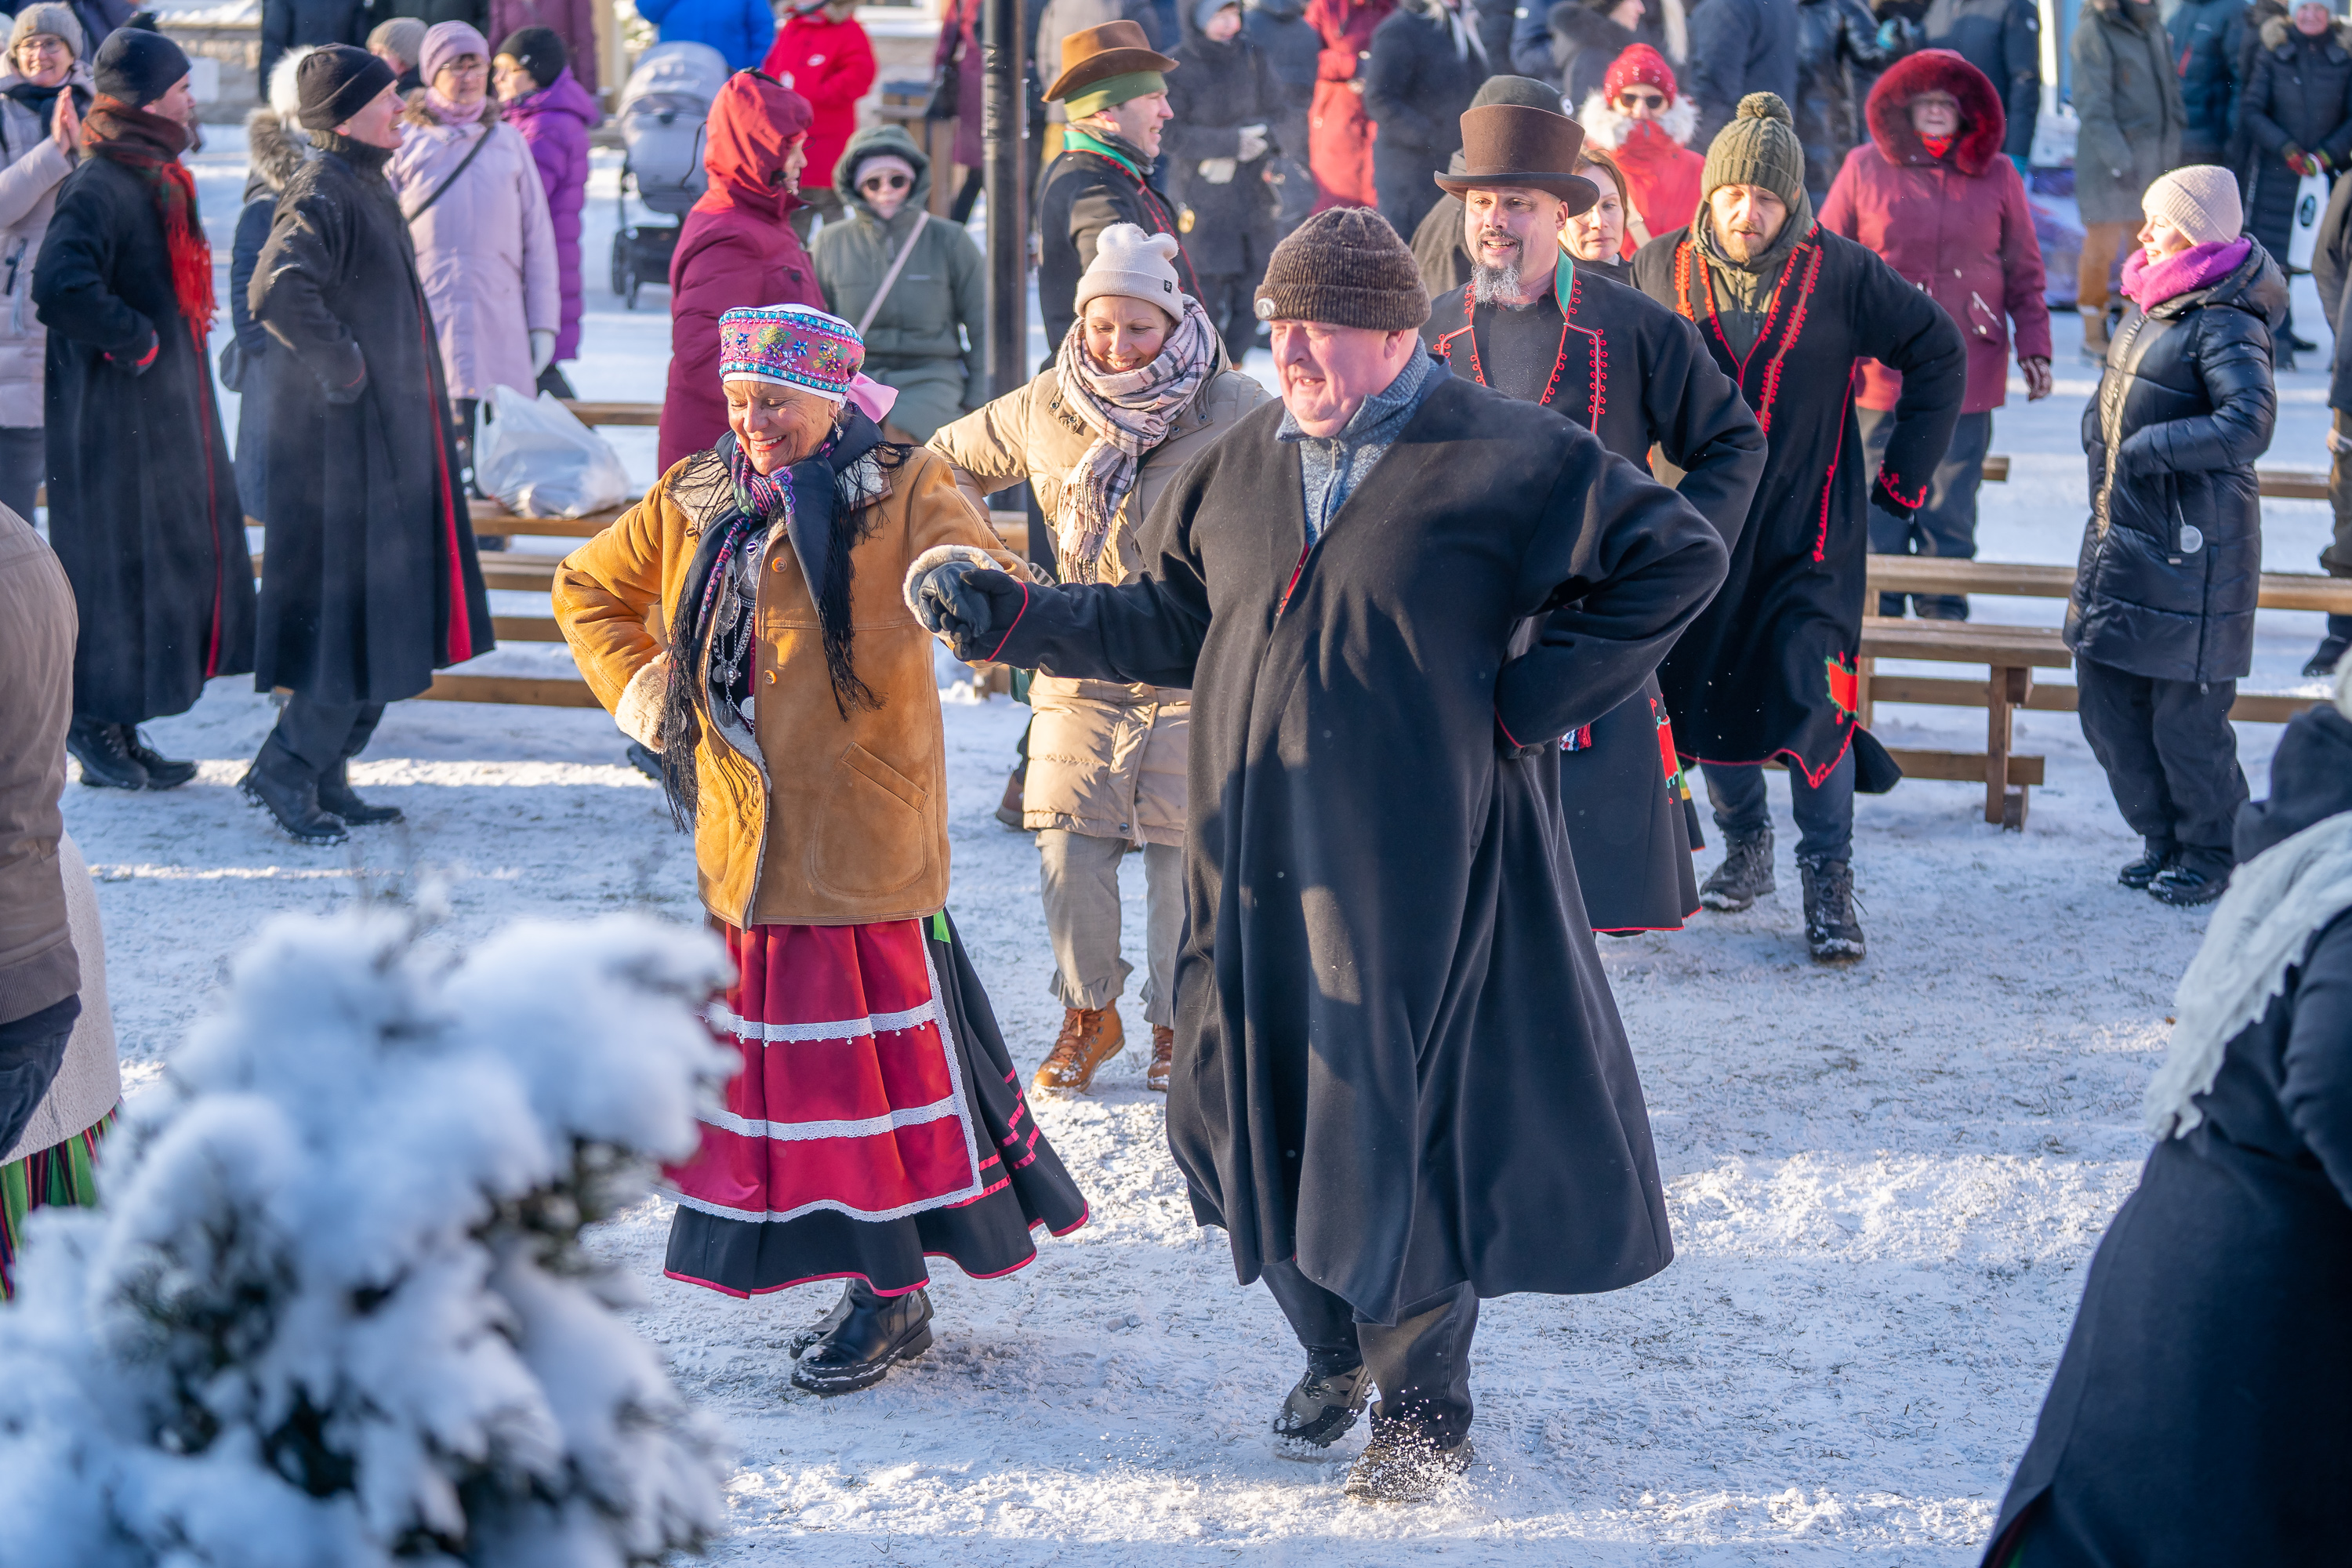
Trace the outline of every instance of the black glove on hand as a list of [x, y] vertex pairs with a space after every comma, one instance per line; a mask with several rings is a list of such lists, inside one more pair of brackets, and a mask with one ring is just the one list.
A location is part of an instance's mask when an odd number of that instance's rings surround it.
[[933, 568], [923, 578], [916, 595], [917, 614], [926, 628], [943, 638], [956, 658], [966, 662], [986, 659], [1000, 647], [1026, 604], [1026, 588], [1007, 573], [963, 560], [951, 560]]

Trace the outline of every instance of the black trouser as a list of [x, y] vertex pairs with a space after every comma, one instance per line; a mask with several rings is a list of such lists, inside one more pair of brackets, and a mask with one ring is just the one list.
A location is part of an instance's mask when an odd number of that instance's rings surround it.
[[[1797, 852], [1799, 859], [1837, 863], [1851, 859], [1855, 786], [1855, 762], [1850, 746], [1818, 788], [1809, 784], [1801, 769], [1789, 769], [1793, 819], [1800, 832]], [[1762, 764], [1703, 763], [1701, 771], [1717, 825], [1729, 839], [1751, 839], [1770, 827], [1769, 796]]]
[[[1923, 505], [1903, 518], [1874, 503], [1868, 509], [1867, 524], [1870, 552], [1969, 560], [1976, 556], [1977, 506], [1984, 460], [1991, 440], [1992, 415], [1989, 412], [1959, 415], [1947, 452], [1931, 471]], [[1893, 413], [1864, 408], [1856, 410], [1865, 453], [1864, 471], [1874, 478], [1894, 429]], [[1923, 618], [1968, 619], [1967, 597], [1957, 595], [1913, 595], [1910, 601]], [[1877, 614], [1899, 617], [1904, 614], [1904, 595], [1880, 594]]]
[[45, 427], [0, 427], [0, 502], [13, 510], [28, 524], [35, 522], [36, 496], [46, 477], [46, 452]]
[[384, 710], [383, 703], [325, 703], [297, 691], [287, 702], [270, 738], [318, 776], [324, 777], [359, 753], [371, 738]]
[[78, 996], [73, 996], [24, 1017], [0, 1025], [0, 1154], [14, 1147], [55, 1079], [81, 1006]]
[[1366, 1365], [1383, 1397], [1373, 1413], [1383, 1420], [1402, 1419], [1437, 1447], [1451, 1448], [1467, 1435], [1474, 1408], [1467, 1384], [1469, 1355], [1478, 1313], [1477, 1297], [1468, 1283], [1404, 1309], [1393, 1328], [1359, 1321], [1348, 1301], [1307, 1279], [1291, 1259], [1265, 1265], [1264, 1279], [1308, 1355], [1310, 1370], [1321, 1376]]
[[2232, 832], [2239, 809], [2250, 795], [2237, 755], [2236, 735], [2227, 715], [2235, 697], [2235, 680], [2201, 683], [2157, 679], [2077, 658], [2078, 716], [2086, 739], [2107, 776], [2122, 816], [2152, 847], [2176, 847], [2200, 870], [2226, 869], [2233, 864]]
[[1232, 364], [1238, 369], [1255, 342], [1257, 327], [1254, 306], [1255, 291], [1264, 274], [1241, 274], [1202, 275], [1197, 280], [1201, 290], [1199, 298], [1212, 328], [1223, 340]]

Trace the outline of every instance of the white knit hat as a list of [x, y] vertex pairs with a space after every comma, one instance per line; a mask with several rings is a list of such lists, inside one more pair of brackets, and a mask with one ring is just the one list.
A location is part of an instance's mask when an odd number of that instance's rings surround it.
[[1150, 234], [1130, 222], [1109, 225], [1097, 237], [1097, 256], [1077, 284], [1074, 306], [1081, 313], [1088, 301], [1101, 295], [1139, 299], [1160, 306], [1173, 321], [1182, 317], [1185, 300], [1173, 262], [1180, 250], [1178, 239], [1165, 233]]
[[2176, 169], [2155, 181], [2143, 195], [2143, 209], [2147, 217], [2164, 219], [2198, 245], [2236, 239], [2243, 229], [2243, 212], [2236, 177], [2225, 167], [2209, 164], [2193, 164]]

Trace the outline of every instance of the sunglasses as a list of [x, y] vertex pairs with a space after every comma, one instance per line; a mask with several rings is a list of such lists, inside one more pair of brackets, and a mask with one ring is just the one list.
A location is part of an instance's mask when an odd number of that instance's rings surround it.
[[857, 188], [864, 192], [898, 191], [908, 188], [912, 182], [908, 176], [897, 174], [878, 174], [860, 181]]
[[1621, 105], [1626, 108], [1644, 107], [1654, 110], [1664, 109], [1667, 100], [1662, 93], [1639, 93], [1628, 91], [1621, 93], [1618, 100]]

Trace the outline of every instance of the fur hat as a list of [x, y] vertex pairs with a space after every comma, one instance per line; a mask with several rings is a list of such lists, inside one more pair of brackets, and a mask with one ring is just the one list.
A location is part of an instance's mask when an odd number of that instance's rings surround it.
[[12, 70], [16, 49], [27, 38], [37, 36], [55, 36], [63, 42], [77, 61], [83, 58], [86, 47], [85, 35], [79, 22], [68, 5], [52, 3], [29, 5], [17, 14], [10, 32], [7, 45]]
[[1759, 186], [1776, 195], [1793, 210], [1806, 195], [1804, 152], [1785, 101], [1771, 92], [1754, 92], [1741, 98], [1734, 119], [1717, 134], [1706, 154], [1700, 184], [1702, 202], [1721, 185]]
[[1255, 292], [1255, 311], [1260, 321], [1287, 320], [1385, 331], [1415, 330], [1429, 319], [1429, 298], [1412, 253], [1387, 219], [1370, 208], [1339, 207], [1314, 214], [1272, 251], [1265, 279]]
[[399, 16], [380, 24], [367, 35], [366, 46], [371, 51], [388, 49], [412, 69], [418, 66], [428, 26], [419, 17]]
[[2150, 184], [2142, 197], [2143, 212], [2151, 218], [2163, 218], [2198, 245], [2237, 238], [2243, 227], [2243, 212], [2236, 178], [2228, 169], [2214, 164], [2192, 164], [2168, 172]]
[[93, 84], [97, 93], [142, 110], [161, 98], [191, 71], [187, 57], [177, 44], [163, 34], [125, 25], [110, 35], [98, 49], [93, 65]]
[[1184, 298], [1173, 262], [1180, 251], [1180, 243], [1166, 233], [1148, 234], [1131, 222], [1108, 225], [1097, 237], [1097, 257], [1079, 279], [1074, 303], [1080, 313], [1090, 300], [1103, 296], [1131, 298], [1153, 303], [1166, 311], [1172, 322], [1182, 316]]

